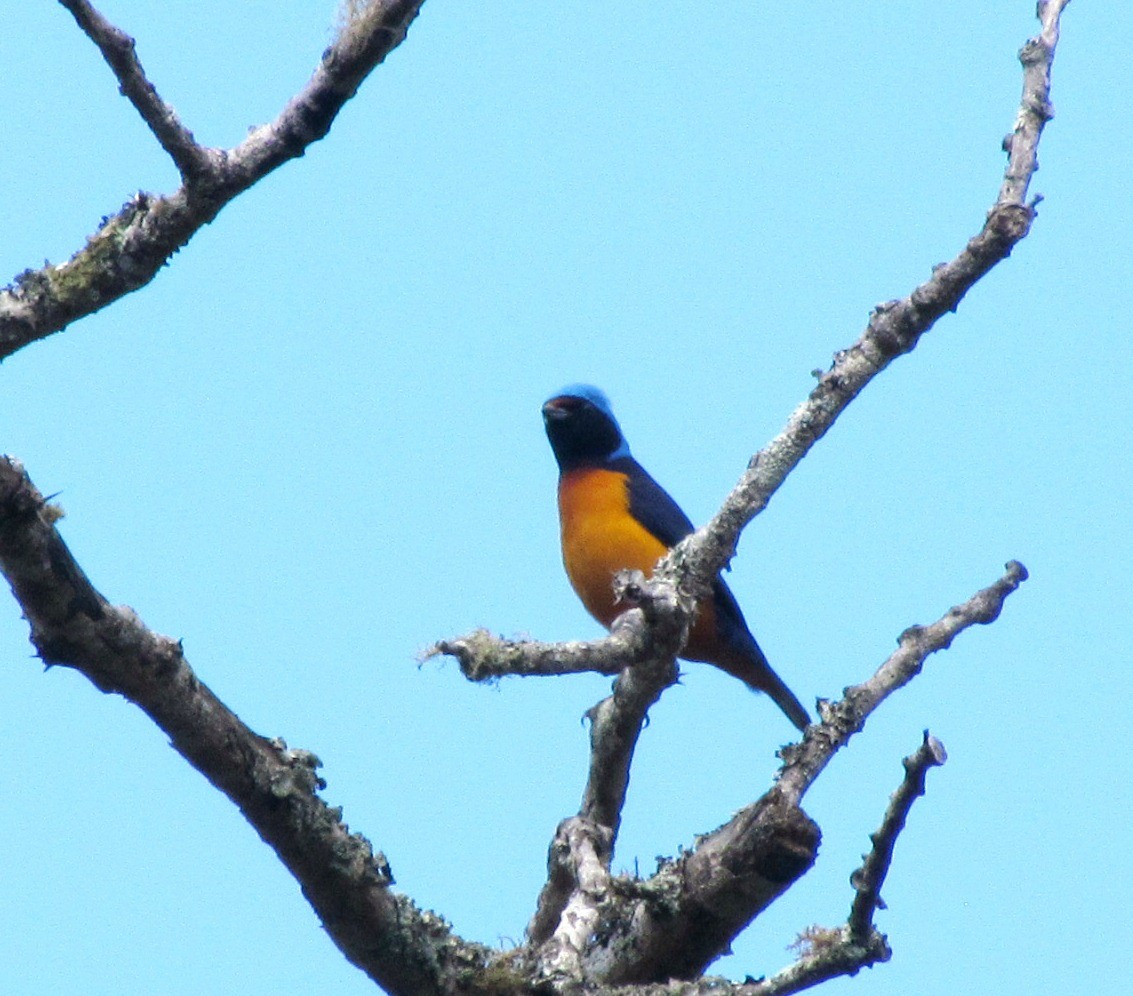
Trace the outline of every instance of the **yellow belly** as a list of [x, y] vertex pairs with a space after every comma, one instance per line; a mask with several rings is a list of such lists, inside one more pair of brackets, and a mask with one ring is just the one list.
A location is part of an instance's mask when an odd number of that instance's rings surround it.
[[637, 569], [650, 576], [658, 560], [667, 552], [667, 547], [633, 519], [629, 512], [628, 482], [624, 474], [602, 469], [582, 469], [566, 473], [559, 482], [559, 499], [563, 560], [571, 584], [589, 612], [607, 627], [626, 606], [615, 606], [612, 587], [614, 574], [621, 569]]

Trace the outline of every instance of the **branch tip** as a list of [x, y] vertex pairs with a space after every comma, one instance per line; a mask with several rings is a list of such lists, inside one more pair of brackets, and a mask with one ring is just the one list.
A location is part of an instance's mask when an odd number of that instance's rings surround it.
[[870, 837], [872, 845], [861, 866], [850, 878], [856, 892], [848, 921], [849, 935], [854, 942], [863, 943], [874, 930], [872, 919], [874, 911], [886, 908], [880, 892], [890, 867], [897, 838], [903, 829], [914, 801], [924, 795], [926, 774], [929, 768], [942, 765], [947, 757], [943, 744], [926, 730], [920, 747], [911, 755], [903, 759], [904, 777], [901, 784], [891, 798], [880, 827]]

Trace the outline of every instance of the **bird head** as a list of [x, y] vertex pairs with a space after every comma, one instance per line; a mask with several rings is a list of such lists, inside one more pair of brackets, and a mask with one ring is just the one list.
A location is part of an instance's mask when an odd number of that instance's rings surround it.
[[573, 384], [564, 388], [544, 403], [542, 412], [547, 435], [561, 471], [579, 466], [603, 464], [618, 458], [630, 456], [630, 450], [622, 434], [607, 397], [598, 387], [582, 384]]

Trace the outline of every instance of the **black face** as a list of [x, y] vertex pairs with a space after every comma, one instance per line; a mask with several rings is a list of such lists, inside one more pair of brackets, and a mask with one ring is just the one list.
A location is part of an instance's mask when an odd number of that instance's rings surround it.
[[572, 395], [563, 395], [551, 399], [543, 405], [542, 411], [547, 434], [561, 471], [580, 466], [601, 464], [623, 447], [624, 443], [617, 425], [607, 414], [585, 398]]

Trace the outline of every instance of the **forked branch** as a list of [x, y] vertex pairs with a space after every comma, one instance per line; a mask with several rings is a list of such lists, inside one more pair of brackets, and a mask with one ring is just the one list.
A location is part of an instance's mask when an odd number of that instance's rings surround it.
[[189, 182], [208, 171], [212, 165], [211, 151], [197, 144], [191, 132], [182, 124], [173, 107], [164, 101], [146, 75], [136, 52], [134, 39], [111, 23], [86, 0], [59, 0], [72, 14], [80, 27], [96, 45], [118, 80], [121, 93], [128, 98], [177, 167], [184, 181]]
[[[440, 920], [393, 892], [387, 862], [318, 797], [317, 758], [251, 732], [192, 672], [177, 642], [148, 630], [130, 609], [110, 605], [88, 580], [54, 527], [57, 516], [14, 459], [0, 458], [0, 565], [31, 627], [31, 640], [45, 662], [77, 668], [103, 691], [120, 693], [148, 713], [181, 754], [234, 802], [290, 870], [344, 954], [387, 990], [398, 993], [531, 992], [562, 988], [630, 986], [632, 992], [785, 994], [885, 958], [889, 947], [872, 922], [896, 839], [930, 766], [943, 762], [943, 749], [931, 738], [906, 763], [906, 774], [855, 880], [856, 894], [847, 923], [828, 937], [816, 935], [801, 960], [765, 982], [739, 985], [699, 977], [745, 926], [813, 864], [820, 834], [799, 804], [818, 774], [886, 697], [918, 673], [926, 658], [971, 626], [993, 621], [1027, 572], [1013, 561], [1002, 578], [928, 626], [910, 628], [875, 675], [822, 708], [800, 744], [785, 748], [777, 781], [765, 795], [645, 880], [611, 875], [610, 866], [634, 750], [647, 711], [668, 684], [693, 611], [688, 592], [703, 588], [730, 559], [740, 532], [857, 394], [894, 359], [906, 352], [1028, 233], [1035, 205], [1026, 203], [1043, 125], [1050, 117], [1050, 68], [1065, 0], [1040, 3], [1041, 32], [1023, 49], [1024, 87], [1000, 192], [979, 234], [906, 298], [877, 306], [860, 340], [839, 354], [780, 434], [755, 457], [716, 517], [672, 552], [652, 579], [622, 579], [634, 605], [605, 640], [559, 646], [510, 643], [479, 634], [439, 644], [471, 678], [591, 670], [618, 676], [611, 696], [592, 709], [590, 771], [578, 814], [562, 822], [552, 847], [548, 880], [523, 948], [500, 954], [461, 940]], [[146, 77], [131, 40], [84, 0], [60, 0], [98, 46], [126, 94], [180, 171], [183, 186], [169, 196], [137, 195], [68, 262], [24, 274], [0, 296], [0, 359], [148, 282], [170, 255], [244, 189], [322, 136], [363, 79], [402, 39], [421, 2], [375, 0], [359, 5], [309, 82], [275, 120], [227, 151], [201, 147]]]
[[271, 123], [255, 129], [238, 145], [225, 151], [201, 146], [147, 78], [129, 36], [106, 20], [87, 0], [60, 0], [96, 45], [114, 73], [121, 88], [175, 164], [184, 182], [170, 195], [135, 194], [95, 232], [67, 262], [22, 272], [0, 295], [0, 361], [30, 343], [42, 339], [150, 282], [175, 252], [237, 196], [286, 161], [302, 155], [311, 144], [325, 136], [342, 107], [352, 97], [368, 74], [402, 41], [423, 0], [372, 0], [358, 5], [323, 56], [312, 78]]
[[[696, 839], [696, 845], [643, 881], [612, 878], [599, 894], [560, 881], [570, 910], [586, 909], [603, 924], [602, 934], [578, 955], [586, 977], [610, 984], [646, 983], [670, 978], [695, 980], [753, 919], [809, 869], [816, 857], [820, 836], [818, 828], [799, 808], [802, 795], [823, 767], [888, 696], [918, 673], [928, 655], [945, 647], [963, 630], [992, 621], [1026, 574], [1021, 565], [1011, 563], [1005, 576], [927, 626], [910, 627], [902, 634], [897, 652], [884, 661], [870, 679], [847, 689], [839, 702], [822, 704], [822, 722], [809, 726], [801, 744], [782, 749], [783, 764], [773, 788], [719, 829]], [[852, 974], [865, 964], [876, 962], [887, 948], [871, 921], [897, 835], [930, 765], [943, 762], [943, 749], [931, 738], [906, 764], [906, 778], [874, 839], [874, 849], [856, 879], [857, 898], [848, 926], [815, 937], [808, 954], [822, 957], [806, 962], [806, 970], [791, 965], [777, 985], [806, 976], [809, 985], [835, 974]], [[558, 867], [560, 878], [568, 879], [569, 863]], [[803, 985], [767, 991], [794, 992]]]
[[[1039, 5], [1040, 33], [1022, 49], [1023, 89], [1002, 186], [982, 228], [952, 261], [935, 267], [931, 277], [903, 299], [877, 306], [858, 342], [837, 354], [832, 366], [789, 419], [785, 429], [758, 454], [710, 523], [683, 541], [660, 563], [650, 583], [652, 615], [624, 615], [609, 638], [585, 644], [553, 645], [497, 640], [483, 631], [437, 645], [436, 652], [457, 655], [465, 674], [475, 680], [507, 674], [559, 674], [591, 669], [604, 674], [649, 659], [655, 627], [687, 626], [687, 591], [703, 590], [732, 557], [740, 531], [765, 507], [779, 486], [858, 394], [898, 356], [910, 352], [941, 315], [956, 308], [965, 294], [1029, 232], [1035, 205], [1023, 203], [1037, 164], [1037, 147], [1045, 122], [1050, 119], [1050, 68], [1058, 38], [1059, 19], [1068, 0], [1050, 0]], [[803, 795], [828, 761], [890, 692], [913, 677], [928, 654], [947, 646], [956, 633], [970, 625], [995, 619], [1004, 599], [1027, 577], [1022, 565], [1012, 561], [1002, 579], [929, 627], [909, 629], [901, 638], [899, 649], [873, 680], [848, 691], [841, 703], [822, 706], [822, 722], [810, 728], [800, 745], [785, 750], [787, 760], [774, 791], [782, 804], [796, 813]], [[581, 865], [578, 855], [556, 863], [555, 854], [570, 854], [561, 828], [553, 844], [550, 874], [530, 930], [539, 943], [554, 935], [563, 911], [589, 900], [605, 904], [608, 889], [596, 901], [568, 871]], [[643, 717], [634, 713], [598, 735], [592, 729], [591, 776], [597, 767], [598, 748], [609, 738], [635, 744]], [[621, 814], [606, 810], [601, 828], [612, 844]], [[672, 596], [665, 598], [664, 585], [671, 585]], [[666, 610], [676, 615], [666, 623]]]

